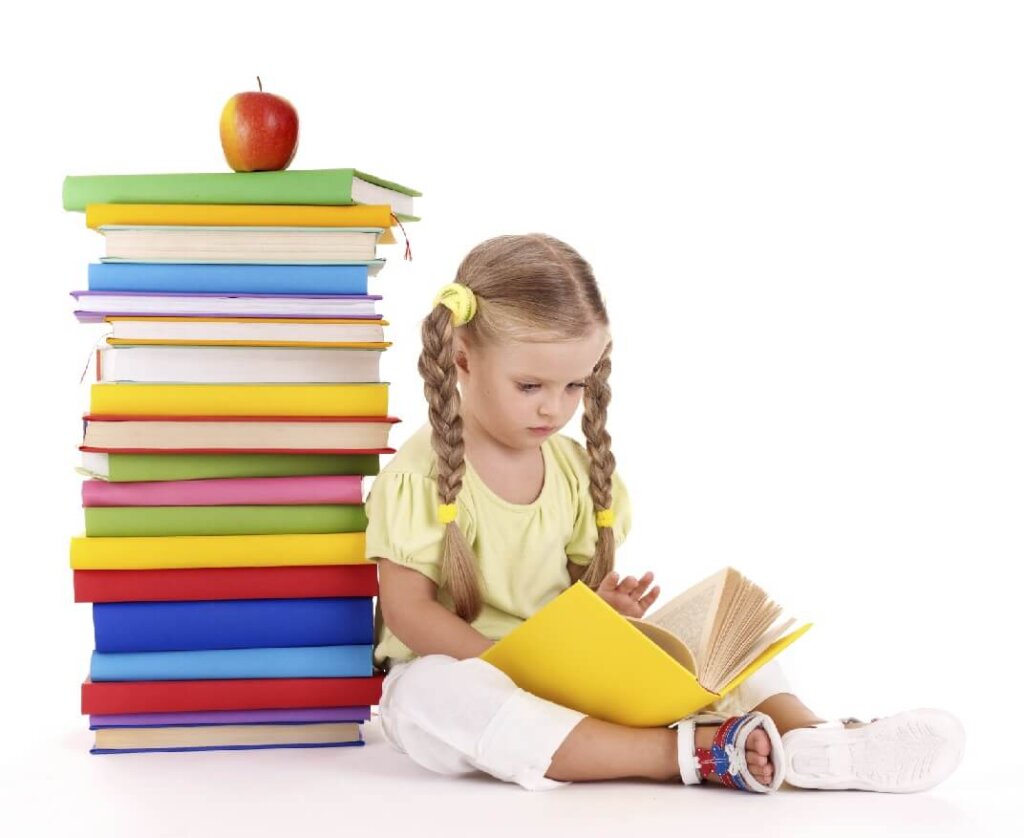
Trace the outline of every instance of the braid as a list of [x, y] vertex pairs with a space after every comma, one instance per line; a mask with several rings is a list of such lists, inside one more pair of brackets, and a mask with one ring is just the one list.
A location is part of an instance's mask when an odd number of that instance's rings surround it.
[[[440, 505], [454, 503], [461, 489], [465, 466], [462, 419], [460, 415], [460, 398], [457, 386], [457, 371], [454, 359], [454, 330], [451, 311], [443, 305], [436, 305], [423, 322], [422, 331], [423, 349], [417, 366], [423, 379], [432, 431], [431, 440], [437, 459], [437, 482]], [[444, 528], [439, 587], [449, 592], [457, 615], [468, 622], [474, 621], [482, 609], [483, 599], [475, 557], [456, 521], [450, 521]]]
[[[612, 346], [610, 341], [586, 383], [582, 427], [587, 440], [587, 449], [590, 460], [590, 492], [595, 510], [610, 509], [612, 501], [612, 475], [615, 469], [616, 461], [611, 449], [611, 438], [606, 429], [607, 407], [611, 397], [611, 391], [608, 381], [611, 370], [610, 354]], [[612, 527], [597, 527], [597, 540], [594, 557], [581, 578], [590, 588], [596, 588], [614, 566], [615, 545]]]

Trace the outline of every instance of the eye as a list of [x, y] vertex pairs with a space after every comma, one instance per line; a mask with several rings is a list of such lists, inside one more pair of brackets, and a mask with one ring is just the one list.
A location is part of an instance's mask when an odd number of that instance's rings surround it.
[[529, 383], [517, 383], [518, 389], [522, 392], [532, 392], [540, 385]]
[[583, 382], [576, 382], [569, 385], [570, 389], [571, 388], [585, 389], [587, 383]]

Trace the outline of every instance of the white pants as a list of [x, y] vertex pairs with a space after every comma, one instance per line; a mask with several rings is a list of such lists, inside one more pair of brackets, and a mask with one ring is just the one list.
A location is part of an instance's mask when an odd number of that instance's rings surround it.
[[[393, 665], [384, 682], [378, 711], [382, 732], [387, 742], [425, 768], [446, 775], [462, 775], [481, 771], [507, 782], [513, 782], [529, 790], [547, 790], [567, 784], [544, 776], [558, 747], [585, 715], [536, 696], [517, 687], [507, 675], [479, 658], [461, 660], [443, 655], [429, 655]], [[789, 683], [774, 659], [720, 700], [701, 712], [730, 716], [745, 713], [773, 694], [790, 691]]]

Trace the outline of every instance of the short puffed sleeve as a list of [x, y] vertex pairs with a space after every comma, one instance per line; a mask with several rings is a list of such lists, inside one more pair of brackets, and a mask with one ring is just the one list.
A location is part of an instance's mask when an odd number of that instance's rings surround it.
[[[589, 477], [581, 474], [576, 499], [575, 522], [571, 538], [565, 549], [568, 559], [575, 564], [584, 566], [589, 564], [593, 558], [597, 541], [597, 526], [594, 506], [589, 489]], [[630, 498], [620, 474], [618, 471], [612, 473], [612, 493], [611, 508], [613, 512], [612, 530], [616, 546], [621, 545], [630, 531], [632, 523], [632, 510]]]
[[[439, 500], [436, 480], [414, 473], [384, 471], [375, 477], [365, 504], [367, 521], [365, 556], [370, 560], [384, 558], [413, 569], [439, 584], [441, 555], [444, 526], [438, 519]], [[463, 504], [458, 501], [456, 522], [468, 539], [472, 540], [469, 516]]]

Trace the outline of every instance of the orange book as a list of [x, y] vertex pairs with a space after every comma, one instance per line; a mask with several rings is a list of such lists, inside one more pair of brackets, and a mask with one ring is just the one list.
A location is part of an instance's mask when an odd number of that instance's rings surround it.
[[396, 243], [391, 227], [396, 222], [388, 205], [324, 206], [298, 205], [151, 204], [87, 204], [86, 209], [86, 225], [94, 230], [106, 225], [227, 226], [334, 227], [384, 227], [379, 243], [384, 244]]

